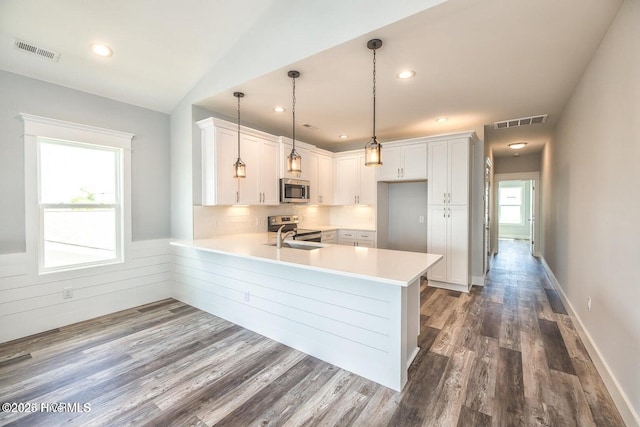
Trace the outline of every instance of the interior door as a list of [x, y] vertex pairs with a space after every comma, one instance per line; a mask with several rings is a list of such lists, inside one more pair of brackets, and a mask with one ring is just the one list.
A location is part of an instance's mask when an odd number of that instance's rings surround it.
[[535, 202], [536, 198], [535, 187], [535, 181], [531, 179], [530, 184], [530, 216], [529, 220], [530, 252], [531, 255], [535, 256], [536, 253], [535, 248], [536, 232]]

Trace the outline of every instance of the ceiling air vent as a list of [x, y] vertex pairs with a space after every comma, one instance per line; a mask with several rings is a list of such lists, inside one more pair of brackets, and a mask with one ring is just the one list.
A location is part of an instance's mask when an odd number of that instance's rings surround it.
[[19, 39], [15, 39], [15, 47], [20, 50], [24, 52], [30, 53], [47, 59], [55, 62], [59, 61], [60, 53], [52, 51], [51, 50], [36, 46], [35, 44], [31, 43]]
[[307, 129], [314, 130], [318, 130], [319, 128], [313, 125], [307, 123], [305, 123], [301, 125], [303, 126], [301, 127], [309, 128]]
[[534, 124], [541, 124], [545, 122], [548, 116], [547, 114], [543, 115], [533, 116], [523, 118], [515, 119], [508, 120], [494, 123], [494, 129], [502, 129], [514, 127], [524, 126]]

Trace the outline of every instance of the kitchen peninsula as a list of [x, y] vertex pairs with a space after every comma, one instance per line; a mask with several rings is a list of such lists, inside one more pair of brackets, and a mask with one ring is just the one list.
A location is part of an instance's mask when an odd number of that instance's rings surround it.
[[255, 233], [221, 237], [213, 239], [172, 242], [176, 296], [179, 300], [393, 389], [400, 392], [407, 381], [407, 369], [419, 351], [417, 344], [420, 320], [420, 278], [441, 259], [440, 255], [337, 245], [315, 244], [317, 248], [310, 250], [271, 246], [274, 242], [272, 233]]

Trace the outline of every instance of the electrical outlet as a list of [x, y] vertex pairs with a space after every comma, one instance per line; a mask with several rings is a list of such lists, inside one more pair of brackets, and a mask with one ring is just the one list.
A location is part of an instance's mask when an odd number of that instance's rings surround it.
[[418, 219], [419, 221], [419, 223], [424, 223], [424, 216], [420, 215]]
[[63, 288], [63, 299], [69, 299], [73, 298], [73, 288], [71, 287], [65, 287], [67, 288]]
[[592, 305], [592, 300], [590, 296], [589, 296], [587, 300], [587, 307], [589, 312], [591, 311]]
[[246, 291], [244, 296], [244, 300], [245, 302], [249, 302], [250, 300], [250, 292], [248, 291]]

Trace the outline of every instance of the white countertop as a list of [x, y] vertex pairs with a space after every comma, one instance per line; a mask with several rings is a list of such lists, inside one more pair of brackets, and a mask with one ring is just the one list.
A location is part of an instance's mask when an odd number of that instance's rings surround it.
[[274, 239], [267, 232], [259, 233], [233, 235], [210, 239], [179, 241], [170, 242], [172, 245], [247, 258], [339, 274], [387, 283], [400, 286], [406, 286], [422, 275], [441, 259], [443, 255], [328, 244], [323, 244], [321, 248], [313, 250], [305, 250], [289, 248], [278, 249], [274, 246], [269, 246], [268, 243], [274, 243]]
[[375, 227], [359, 226], [337, 225], [308, 225], [299, 225], [299, 228], [304, 229], [312, 229], [321, 231], [342, 230], [350, 230], [363, 231], [374, 232], [376, 231]]

